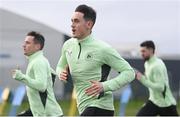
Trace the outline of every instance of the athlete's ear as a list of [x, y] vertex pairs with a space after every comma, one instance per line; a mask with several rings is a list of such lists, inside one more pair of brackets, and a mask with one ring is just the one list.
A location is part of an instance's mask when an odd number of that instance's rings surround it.
[[154, 54], [154, 50], [151, 48], [149, 48], [150, 53], [153, 54]]
[[35, 44], [35, 46], [36, 50], [40, 50], [41, 49], [41, 45], [39, 44]]
[[88, 29], [92, 29], [93, 25], [93, 23], [90, 19], [89, 21], [88, 19], [87, 24]]

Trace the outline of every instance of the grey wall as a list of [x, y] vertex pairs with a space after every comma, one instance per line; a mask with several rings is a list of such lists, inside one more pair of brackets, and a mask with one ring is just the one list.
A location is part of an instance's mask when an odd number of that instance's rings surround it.
[[[27, 66], [27, 61], [24, 55], [23, 54], [23, 50], [22, 45], [24, 41], [24, 39], [28, 31], [34, 30], [37, 31], [41, 33], [45, 36], [45, 44], [44, 53], [47, 58], [48, 58], [50, 63], [55, 70], [55, 68], [57, 63], [60, 55], [62, 45], [64, 41], [64, 34], [53, 29], [52, 28], [38, 22], [33, 21], [22, 16], [0, 9], [0, 87], [9, 87], [13, 89], [19, 85], [20, 83], [11, 78], [11, 74], [10, 73], [11, 69], [16, 67], [18, 64], [24, 73]], [[55, 86], [55, 91], [57, 95], [62, 95], [63, 91], [63, 86], [59, 80], [57, 80]]]

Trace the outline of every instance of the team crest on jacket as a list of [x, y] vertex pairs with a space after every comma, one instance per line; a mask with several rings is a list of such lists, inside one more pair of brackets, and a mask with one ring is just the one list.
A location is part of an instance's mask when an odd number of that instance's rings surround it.
[[91, 60], [93, 57], [93, 53], [87, 53], [86, 58], [87, 60]]

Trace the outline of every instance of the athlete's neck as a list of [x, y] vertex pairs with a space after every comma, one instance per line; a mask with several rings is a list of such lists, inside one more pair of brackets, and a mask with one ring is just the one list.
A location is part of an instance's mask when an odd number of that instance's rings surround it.
[[92, 31], [89, 31], [86, 33], [81, 37], [76, 39], [81, 40], [82, 40], [91, 34]]

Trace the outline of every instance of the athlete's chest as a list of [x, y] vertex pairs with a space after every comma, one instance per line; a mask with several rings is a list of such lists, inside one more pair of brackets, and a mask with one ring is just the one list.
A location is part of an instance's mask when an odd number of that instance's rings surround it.
[[154, 65], [149, 65], [145, 66], [145, 74], [149, 80], [154, 82], [155, 81], [155, 77], [153, 76], [155, 76], [154, 72], [155, 68]]
[[29, 77], [34, 78], [34, 69], [33, 71], [34, 62], [33, 62], [29, 64], [28, 65], [26, 71], [26, 75], [31, 76]]
[[68, 48], [65, 50], [65, 54], [68, 64], [72, 71], [73, 70], [84, 70], [82, 71], [92, 70], [98, 67], [99, 66], [101, 66], [102, 62], [101, 64], [101, 59], [102, 59], [100, 55], [103, 54], [98, 50], [99, 49], [95, 47], [90, 45], [91, 46], [85, 45], [79, 43], [74, 45], [73, 45]]

